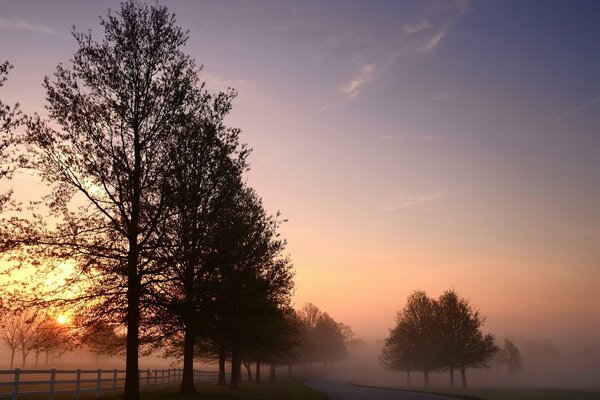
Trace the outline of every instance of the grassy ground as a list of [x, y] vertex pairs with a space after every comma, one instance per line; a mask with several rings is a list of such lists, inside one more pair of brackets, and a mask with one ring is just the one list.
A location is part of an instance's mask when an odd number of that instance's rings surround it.
[[182, 396], [177, 392], [178, 388], [168, 388], [155, 391], [142, 392], [142, 400], [190, 400], [194, 399], [219, 400], [262, 400], [266, 399], [285, 400], [324, 400], [327, 398], [322, 394], [313, 390], [300, 383], [294, 382], [267, 382], [259, 384], [247, 382], [241, 382], [239, 390], [233, 390], [226, 387], [213, 384], [203, 384], [197, 385], [198, 395], [194, 396]]
[[[248, 382], [241, 382], [239, 390], [232, 390], [227, 387], [209, 383], [196, 384], [198, 394], [193, 396], [184, 396], [179, 393], [179, 386], [171, 386], [145, 390], [141, 391], [141, 400], [192, 400], [196, 399], [201, 400], [326, 400], [326, 397], [321, 393], [311, 389], [299, 382], [289, 382], [285, 381], [271, 382], [270, 381], [259, 384]], [[104, 391], [99, 399], [105, 400], [112, 399], [121, 399], [122, 395], [118, 394], [114, 398]], [[95, 393], [82, 393], [81, 400], [90, 400], [95, 399]], [[74, 394], [68, 395], [57, 395], [55, 400], [73, 400]], [[28, 400], [39, 400], [48, 397], [47, 396], [37, 396], [25, 397], [19, 396], [19, 399]]]
[[445, 395], [456, 398], [474, 400], [596, 400], [600, 399], [600, 391], [587, 391], [555, 389], [515, 388], [471, 388], [463, 389], [457, 388], [453, 389], [449, 388], [430, 388], [426, 390], [422, 390], [408, 387], [394, 387], [397, 389]]

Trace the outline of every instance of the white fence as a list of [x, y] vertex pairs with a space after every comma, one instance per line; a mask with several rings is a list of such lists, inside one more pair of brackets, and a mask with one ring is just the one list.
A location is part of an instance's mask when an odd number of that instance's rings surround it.
[[[73, 394], [75, 400], [79, 400], [81, 393], [88, 392], [95, 393], [95, 399], [99, 398], [101, 393], [110, 392], [113, 397], [117, 395], [119, 389], [124, 386], [125, 376], [125, 370], [104, 370], [100, 369], [92, 370], [61, 370], [57, 369], [45, 370], [26, 370], [17, 369], [13, 370], [0, 370], [0, 398], [9, 398], [16, 400], [20, 397], [41, 396], [48, 396], [48, 400], [54, 400], [56, 395]], [[162, 385], [176, 384], [181, 382], [182, 374], [182, 369], [148, 369], [139, 371], [140, 383], [140, 388]], [[217, 380], [217, 372], [194, 370], [194, 380], [208, 382]]]

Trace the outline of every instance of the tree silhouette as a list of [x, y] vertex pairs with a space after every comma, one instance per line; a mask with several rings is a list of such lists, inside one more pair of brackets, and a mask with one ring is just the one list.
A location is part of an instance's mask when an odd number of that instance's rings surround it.
[[92, 288], [97, 296], [113, 297], [125, 313], [122, 323], [127, 326], [125, 398], [131, 400], [139, 399], [138, 365], [140, 324], [142, 316], [140, 301], [155, 272], [152, 260], [162, 238], [158, 229], [166, 217], [167, 178], [173, 173], [174, 161], [169, 150], [175, 138], [203, 108], [195, 63], [180, 50], [187, 40], [187, 34], [176, 25], [174, 17], [163, 6], [150, 6], [127, 0], [116, 14], [110, 13], [101, 21], [105, 38], [95, 42], [91, 33], [73, 33], [78, 45], [70, 67], [58, 65], [53, 80], [45, 78], [51, 125], [37, 116], [28, 120], [28, 135], [30, 164], [52, 187], [48, 204], [54, 218], [60, 218], [57, 228], [37, 241], [53, 248], [53, 255], [75, 260], [79, 276], [94, 277]]
[[443, 293], [436, 302], [436, 323], [440, 341], [439, 343], [443, 365], [450, 371], [450, 385], [454, 388], [454, 370], [460, 370], [464, 388], [466, 384], [466, 368], [471, 367], [479, 368], [488, 366], [488, 363], [498, 349], [493, 343], [493, 337], [482, 334], [480, 330], [484, 323], [485, 319], [481, 314], [470, 305], [468, 300], [462, 298], [452, 289]]
[[481, 328], [484, 323], [484, 317], [476, 310], [472, 308], [467, 300], [459, 297], [455, 290], [448, 290], [442, 294], [437, 301], [429, 298], [424, 291], [416, 291], [410, 295], [404, 308], [397, 314], [395, 327], [390, 330], [390, 336], [385, 340], [382, 354], [380, 358], [383, 365], [387, 368], [406, 371], [408, 380], [411, 369], [422, 370], [424, 374], [425, 386], [429, 384], [428, 375], [430, 371], [445, 369], [450, 370], [450, 384], [454, 387], [454, 371], [458, 369], [461, 373], [463, 387], [467, 387], [466, 368], [487, 368], [497, 349], [492, 335], [482, 333]]
[[[4, 103], [0, 100], [0, 181], [4, 179], [10, 179], [15, 169], [15, 155], [13, 150], [16, 140], [13, 130], [22, 122], [22, 115], [18, 104], [10, 106]], [[7, 79], [8, 72], [13, 66], [7, 61], [0, 63], [0, 88], [3, 86]], [[12, 189], [0, 194], [0, 213], [8, 206], [10, 202], [12, 194]], [[6, 251], [11, 248], [9, 246], [0, 244], [0, 250]]]
[[518, 348], [513, 342], [506, 338], [505, 338], [503, 346], [499, 347], [498, 351], [494, 359], [497, 366], [506, 366], [509, 374], [513, 376], [522, 370], [523, 366], [523, 361]]

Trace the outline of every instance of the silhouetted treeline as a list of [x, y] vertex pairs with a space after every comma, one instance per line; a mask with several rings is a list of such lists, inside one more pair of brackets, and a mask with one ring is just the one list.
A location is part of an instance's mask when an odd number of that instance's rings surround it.
[[385, 341], [384, 347], [380, 360], [385, 367], [406, 372], [408, 382], [410, 385], [410, 372], [422, 370], [426, 387], [429, 383], [429, 373], [436, 371], [448, 371], [450, 375], [450, 384], [454, 388], [454, 373], [458, 370], [461, 374], [463, 388], [467, 386], [466, 369], [471, 368], [488, 368], [490, 362], [499, 349], [494, 343], [494, 337], [481, 331], [485, 318], [464, 299], [453, 290], [448, 290], [437, 299], [429, 298], [424, 291], [416, 291], [408, 297], [406, 305], [396, 316], [396, 324], [390, 331], [390, 335]]
[[[8, 259], [6, 276], [18, 268], [36, 271], [26, 283], [14, 277], [2, 294], [3, 306], [16, 313], [25, 308], [68, 310], [73, 314], [73, 329], [78, 329], [82, 339], [99, 351], [112, 351], [125, 337], [126, 373], [124, 397], [131, 400], [139, 399], [138, 359], [141, 351], [148, 352], [166, 346], [184, 359], [182, 392], [194, 393], [193, 358], [214, 348], [222, 362], [229, 358], [232, 366], [231, 387], [237, 387], [242, 360], [273, 363], [286, 362], [295, 343], [297, 326], [290, 304], [293, 272], [291, 263], [284, 253], [285, 241], [278, 235], [280, 216], [267, 213], [258, 194], [247, 186], [243, 173], [247, 170], [247, 147], [239, 142], [239, 129], [229, 128], [224, 123], [236, 94], [232, 89], [216, 94], [209, 93], [199, 79], [201, 68], [181, 50], [189, 38], [166, 8], [126, 0], [117, 11], [100, 20], [105, 36], [97, 41], [90, 32], [73, 34], [78, 46], [70, 64], [59, 64], [52, 78], [44, 79], [47, 99], [47, 120], [36, 114], [22, 118], [17, 109], [0, 104], [0, 149], [3, 159], [13, 163], [0, 176], [9, 175], [16, 166], [27, 168], [49, 185], [50, 193], [27, 209], [14, 208], [16, 214], [4, 215], [0, 229], [0, 248]], [[9, 66], [3, 63], [0, 67], [0, 85]], [[49, 276], [60, 277], [56, 286], [47, 284]], [[13, 144], [20, 153], [14, 156], [6, 150]], [[0, 198], [0, 206], [8, 203], [9, 193]]]

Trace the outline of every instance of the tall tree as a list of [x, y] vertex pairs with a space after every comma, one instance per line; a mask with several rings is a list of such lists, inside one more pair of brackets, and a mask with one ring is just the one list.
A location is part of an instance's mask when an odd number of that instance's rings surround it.
[[63, 221], [42, 241], [75, 262], [76, 274], [95, 278], [89, 285], [97, 295], [106, 294], [112, 286], [112, 294], [125, 311], [122, 323], [127, 326], [125, 398], [131, 400], [139, 399], [139, 383], [138, 368], [140, 322], [142, 315], [140, 300], [156, 272], [153, 257], [163, 237], [158, 228], [168, 216], [166, 211], [167, 181], [175, 165], [169, 150], [175, 137], [188, 128], [188, 124], [201, 109], [198, 69], [193, 62], [181, 49], [189, 36], [175, 24], [175, 17], [163, 6], [150, 6], [134, 1], [125, 1], [118, 12], [100, 20], [105, 34], [101, 41], [94, 40], [91, 33], [74, 33], [78, 46], [69, 68], [61, 64], [57, 68], [53, 79], [44, 79], [48, 102], [48, 113], [53, 125], [37, 117], [29, 119], [27, 139], [30, 145], [31, 164], [52, 187], [48, 203], [54, 217]]
[[230, 91], [213, 96], [204, 92], [201, 100], [205, 107], [201, 115], [197, 115], [187, 131], [179, 135], [173, 149], [176, 168], [168, 181], [169, 189], [168, 208], [172, 217], [166, 221], [163, 229], [166, 245], [159, 254], [166, 265], [162, 278], [156, 282], [151, 291], [151, 306], [156, 307], [156, 321], [163, 339], [183, 338], [183, 374], [181, 386], [182, 393], [194, 393], [193, 369], [194, 347], [200, 333], [207, 334], [210, 317], [207, 312], [207, 304], [210, 300], [208, 285], [215, 281], [212, 276], [216, 273], [214, 266], [208, 262], [207, 256], [215, 250], [211, 238], [222, 222], [219, 218], [223, 208], [231, 208], [243, 186], [242, 174], [246, 166], [247, 149], [238, 143], [239, 130], [225, 128], [223, 121], [230, 108], [234, 92]]

